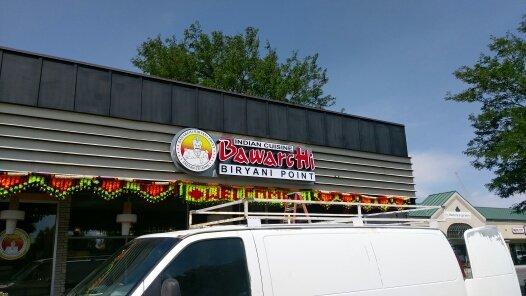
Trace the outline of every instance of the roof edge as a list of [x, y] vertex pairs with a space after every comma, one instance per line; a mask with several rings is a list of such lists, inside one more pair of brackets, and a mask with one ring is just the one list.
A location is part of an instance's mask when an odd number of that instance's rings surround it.
[[183, 86], [194, 88], [198, 88], [210, 91], [217, 92], [229, 95], [246, 97], [247, 98], [266, 102], [270, 102], [309, 110], [329, 113], [341, 116], [357, 118], [358, 119], [381, 123], [403, 127], [405, 128], [404, 124], [357, 115], [319, 108], [281, 101], [239, 93], [204, 86], [160, 77], [132, 71], [86, 62], [73, 59], [63, 58], [51, 55], [18, 49], [0, 45], [0, 50], [14, 52], [20, 54], [34, 56], [63, 62], [79, 64], [79, 65], [111, 71], [160, 81], [177, 84]]

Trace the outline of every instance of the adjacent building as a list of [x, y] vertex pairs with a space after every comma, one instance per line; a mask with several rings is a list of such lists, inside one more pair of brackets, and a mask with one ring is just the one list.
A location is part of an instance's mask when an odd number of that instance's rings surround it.
[[409, 217], [434, 219], [438, 221], [438, 225], [441, 231], [446, 235], [459, 259], [465, 262], [469, 261], [466, 251], [463, 235], [466, 230], [477, 227], [489, 225], [496, 226], [502, 234], [509, 247], [514, 264], [515, 263], [521, 286], [524, 286], [524, 281], [526, 278], [526, 213], [518, 213], [512, 209], [508, 208], [484, 207], [473, 206], [456, 191], [445, 192], [430, 195], [420, 204], [427, 206], [440, 206], [440, 209], [417, 211], [410, 214]]

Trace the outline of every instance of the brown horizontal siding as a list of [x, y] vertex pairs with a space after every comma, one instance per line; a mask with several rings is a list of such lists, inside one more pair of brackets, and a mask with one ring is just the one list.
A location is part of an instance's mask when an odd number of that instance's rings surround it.
[[[275, 180], [267, 180], [240, 178], [226, 178], [204, 179], [191, 176], [177, 170], [171, 160], [169, 153], [170, 142], [174, 134], [182, 128], [92, 115], [72, 116], [71, 112], [50, 110], [4, 104], [0, 103], [0, 170], [25, 171], [59, 174], [95, 175], [142, 179], [163, 180], [187, 179], [232, 184], [241, 184], [266, 186], [299, 187], [312, 187], [323, 190], [333, 190], [374, 194], [397, 194], [414, 197], [414, 186], [410, 160], [406, 157], [397, 157], [317, 146], [306, 146], [314, 151], [317, 165], [317, 182], [313, 185]], [[211, 133], [218, 137], [222, 134]], [[266, 139], [267, 141], [286, 142]]]

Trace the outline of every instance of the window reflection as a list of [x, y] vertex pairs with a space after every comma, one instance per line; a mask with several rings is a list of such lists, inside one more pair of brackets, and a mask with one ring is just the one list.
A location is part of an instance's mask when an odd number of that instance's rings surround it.
[[[97, 199], [87, 195], [79, 195], [72, 198], [68, 236], [68, 261], [66, 281], [66, 291], [70, 290], [106, 259], [136, 237], [144, 234], [170, 231], [186, 228], [186, 207], [181, 200], [169, 199], [156, 203], [151, 203], [139, 198], [118, 198], [110, 201]], [[116, 220], [117, 215], [123, 213], [123, 206], [125, 202], [131, 203], [131, 212], [137, 215], [137, 222], [132, 225], [129, 235], [125, 236], [121, 234], [121, 226]]]
[[[30, 239], [30, 244], [27, 253], [18, 259], [12, 260], [7, 260], [0, 258], [0, 291], [8, 293], [9, 296], [24, 295], [50, 295], [52, 272], [54, 250], [56, 215], [56, 204], [30, 203], [23, 202], [19, 204], [19, 210], [25, 211], [25, 219], [17, 222], [17, 227], [27, 233]], [[8, 209], [8, 202], [0, 202], [0, 210]], [[6, 226], [4, 221], [0, 221], [0, 231], [4, 231]]]
[[511, 256], [515, 265], [526, 265], [526, 244], [522, 243], [512, 243], [511, 242], [510, 247]]

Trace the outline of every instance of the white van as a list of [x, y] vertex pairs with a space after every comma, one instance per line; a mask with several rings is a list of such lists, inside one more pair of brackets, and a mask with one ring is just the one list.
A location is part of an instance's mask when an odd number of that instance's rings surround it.
[[357, 226], [321, 224], [297, 225], [223, 226], [142, 236], [132, 241], [72, 290], [68, 295], [126, 295], [199, 296], [204, 295], [269, 296], [311, 295], [396, 296], [490, 296], [520, 296], [520, 291], [516, 273], [505, 242], [496, 227], [484, 227], [466, 231], [465, 237], [471, 264], [472, 278], [464, 279], [458, 262], [446, 238], [439, 230], [427, 228]]

